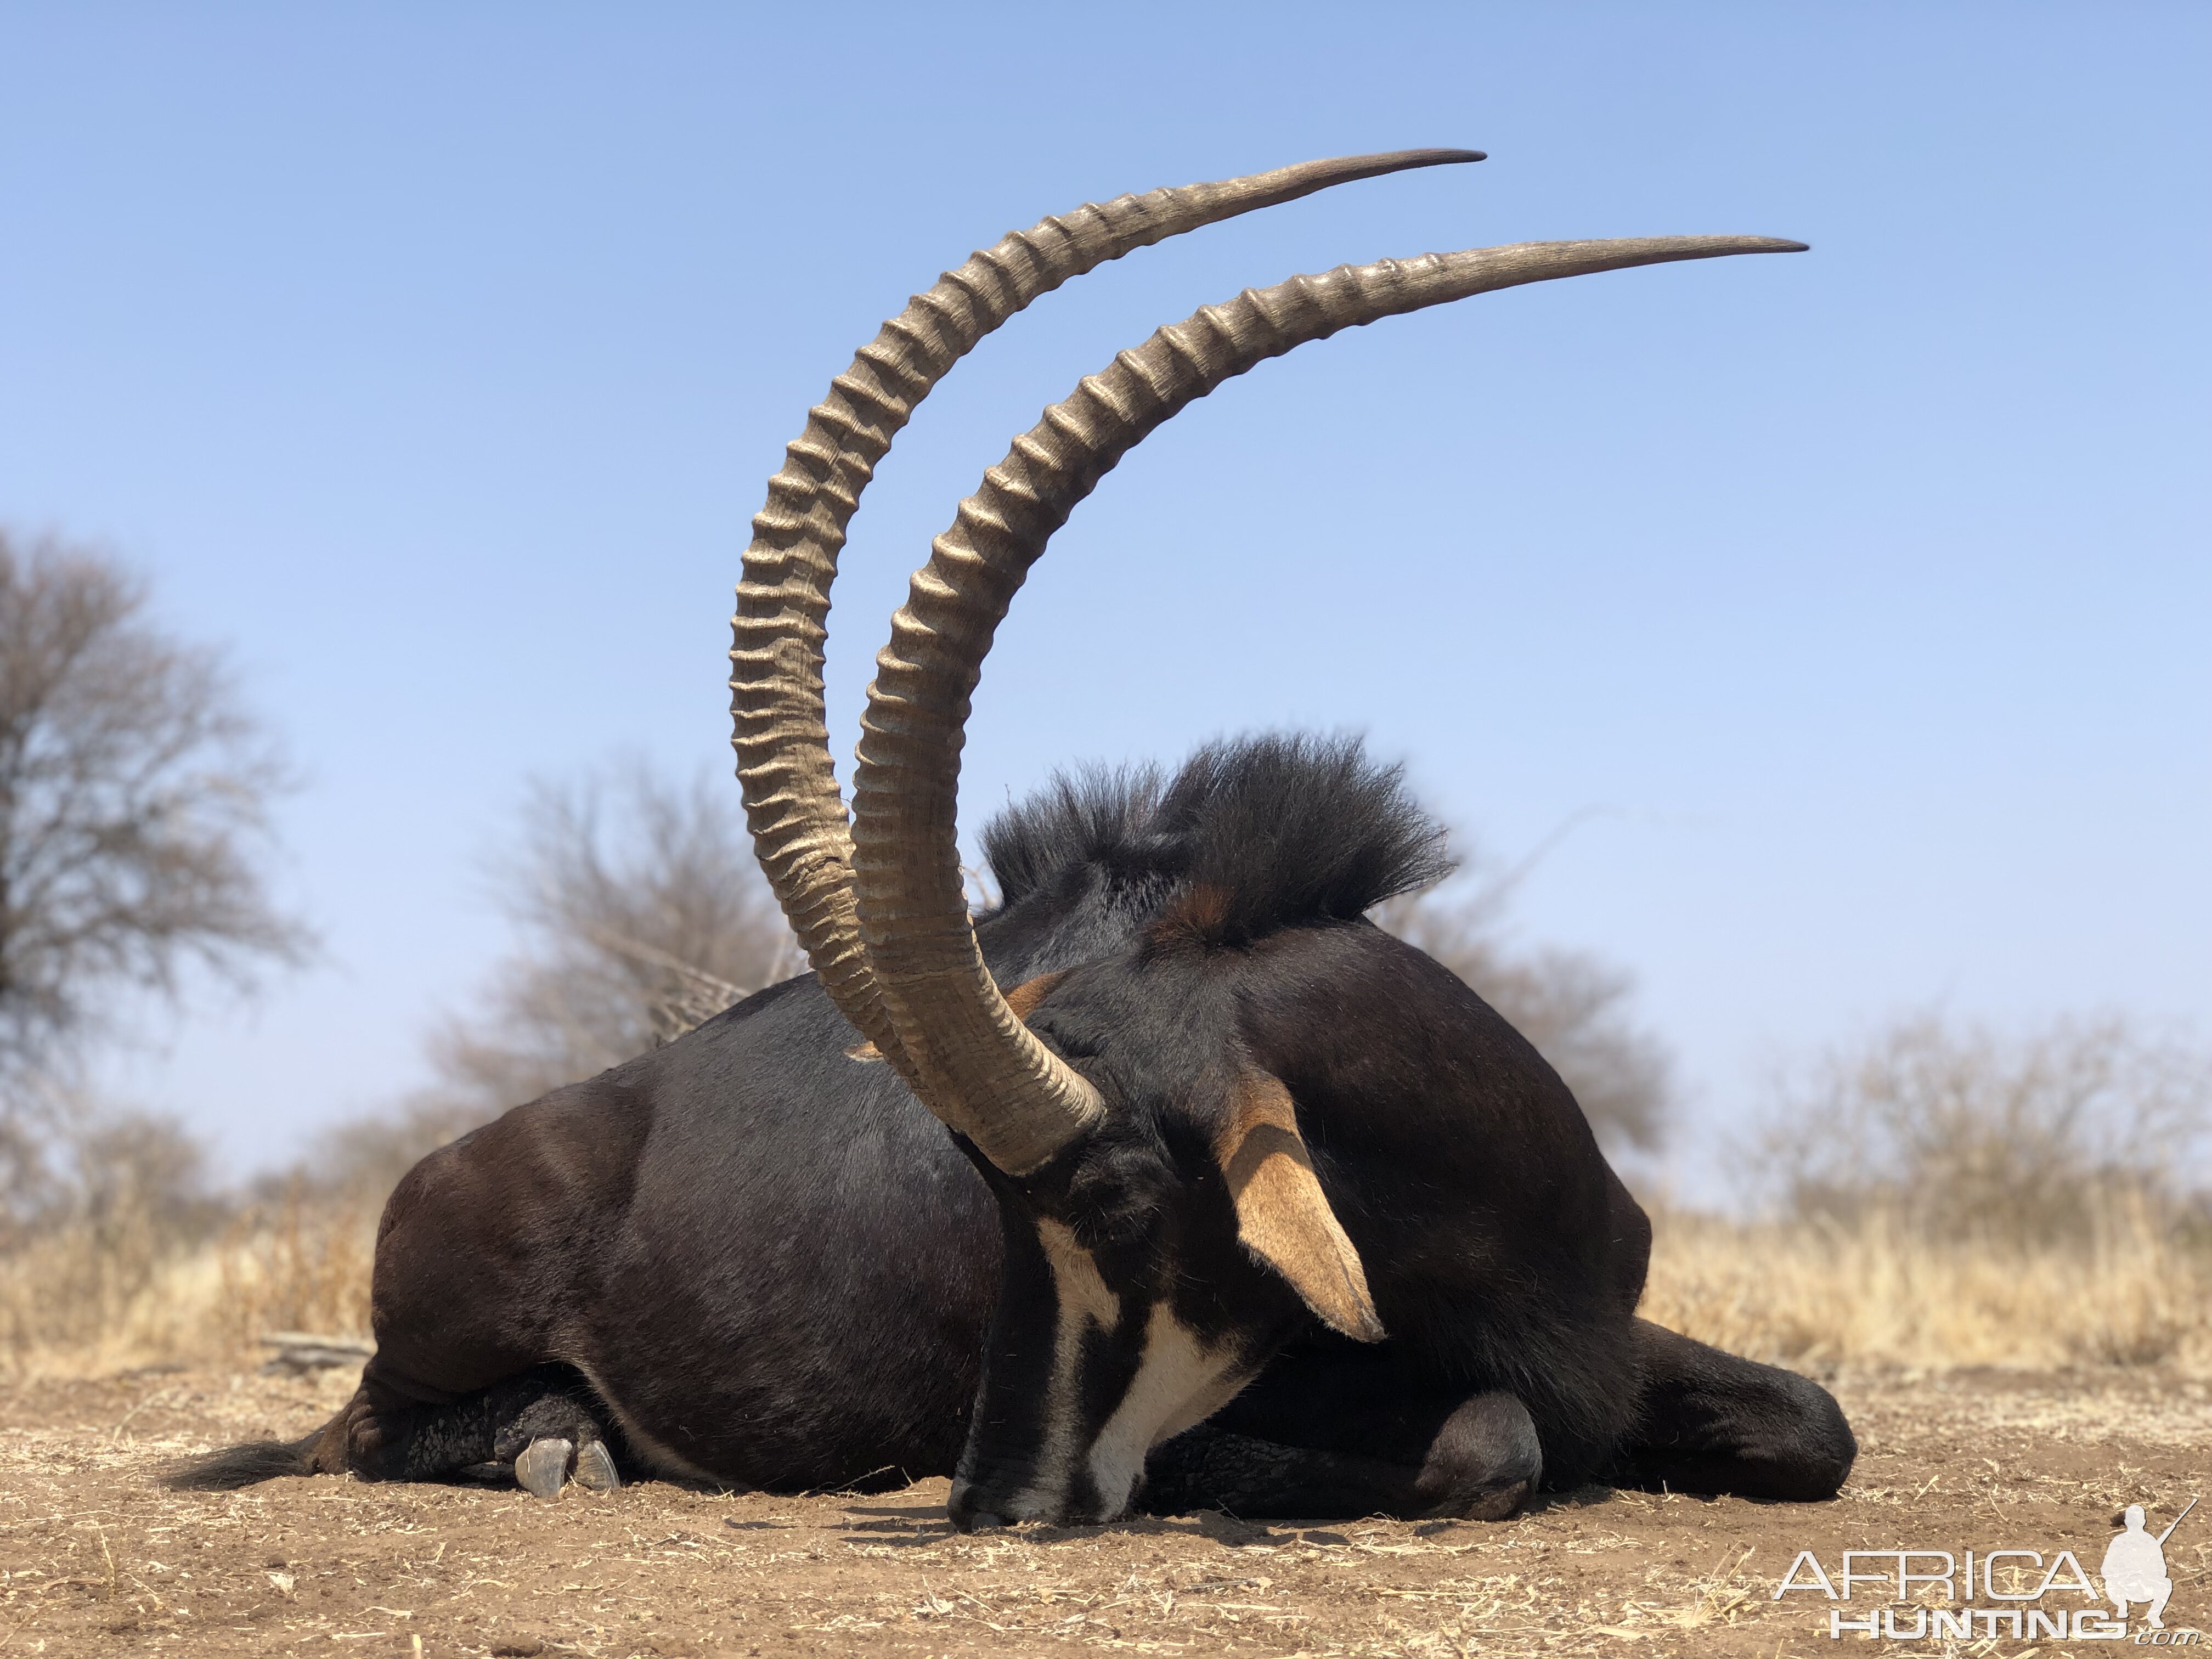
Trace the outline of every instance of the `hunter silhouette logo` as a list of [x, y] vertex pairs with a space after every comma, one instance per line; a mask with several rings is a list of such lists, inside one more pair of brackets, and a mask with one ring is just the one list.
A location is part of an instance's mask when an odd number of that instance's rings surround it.
[[2166, 1570], [2162, 1546], [2196, 1504], [2194, 1497], [2165, 1530], [2154, 1537], [2146, 1532], [2144, 1510], [2139, 1505], [2129, 1505], [2123, 1514], [2124, 1529], [2111, 1540], [2103, 1559], [2100, 1572], [2106, 1597], [2117, 1609], [2118, 1619], [2126, 1620], [2130, 1602], [2148, 1602], [2147, 1624], [2153, 1630], [2165, 1629], [2161, 1616], [2173, 1589]]
[[2100, 1562], [2101, 1593], [2073, 1549], [1972, 1548], [1959, 1552], [1920, 1547], [1845, 1551], [1832, 1574], [1812, 1550], [1799, 1551], [1771, 1595], [1777, 1601], [1793, 1593], [1814, 1594], [1827, 1601], [1827, 1633], [1832, 1640], [1851, 1634], [1893, 1641], [1991, 1642], [2001, 1638], [2087, 1641], [2127, 1640], [2130, 1608], [2141, 1607], [2143, 1623], [2132, 1639], [2136, 1646], [2195, 1646], [2202, 1634], [2192, 1629], [2167, 1630], [2162, 1617], [2174, 1589], [2163, 1554], [2164, 1545], [2198, 1502], [2193, 1496], [2161, 1533], [2149, 1533], [2142, 1505], [2128, 1505]]

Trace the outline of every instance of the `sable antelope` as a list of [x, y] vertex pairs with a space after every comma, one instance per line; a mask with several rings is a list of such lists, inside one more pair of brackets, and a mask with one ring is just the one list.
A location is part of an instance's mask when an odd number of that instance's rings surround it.
[[1480, 156], [1435, 149], [1340, 160], [1084, 207], [979, 252], [888, 323], [811, 414], [754, 525], [731, 651], [738, 768], [761, 863], [816, 971], [757, 994], [665, 1048], [524, 1106], [424, 1159], [396, 1188], [380, 1223], [373, 1285], [376, 1351], [349, 1405], [307, 1440], [222, 1451], [175, 1478], [206, 1486], [312, 1470], [414, 1480], [507, 1462], [534, 1492], [647, 1470], [778, 1488], [847, 1487], [951, 1472], [953, 1522], [1112, 1520], [1135, 1507], [1221, 1506], [1245, 1515], [1507, 1515], [1537, 1486], [1604, 1479], [1797, 1499], [1832, 1496], [1856, 1455], [1848, 1425], [1822, 1389], [1637, 1320], [1650, 1232], [1563, 1084], [1527, 1042], [1448, 971], [1363, 919], [1370, 906], [1443, 872], [1438, 833], [1353, 743], [1274, 737], [1207, 749], [1168, 781], [1144, 773], [1062, 781], [986, 836], [1004, 903], [971, 923], [954, 837], [962, 726], [995, 628], [1050, 535], [1131, 446], [1231, 375], [1345, 327], [1507, 286], [1657, 262], [1799, 249], [1786, 240], [1720, 236], [1522, 245], [1337, 268], [1208, 307], [1120, 356], [1014, 442], [916, 574], [869, 693], [848, 825], [823, 724], [822, 646], [837, 555], [866, 483], [916, 404], [979, 338], [1060, 282], [1152, 241], [1351, 179]]

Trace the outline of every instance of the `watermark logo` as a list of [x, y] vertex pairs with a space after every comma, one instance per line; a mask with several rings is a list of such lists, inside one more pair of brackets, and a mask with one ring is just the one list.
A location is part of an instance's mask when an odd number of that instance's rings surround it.
[[2145, 1513], [2141, 1505], [2129, 1505], [2124, 1513], [2124, 1529], [2110, 1541], [2103, 1559], [2101, 1571], [2106, 1596], [2117, 1607], [2120, 1619], [2125, 1620], [2130, 1602], [2147, 1603], [2147, 1624], [2153, 1631], [2164, 1629], [2162, 1615], [2173, 1588], [2163, 1559], [2163, 1545], [2197, 1501], [2193, 1499], [2166, 1529], [2154, 1537], [2145, 1531]]
[[[1776, 1601], [1802, 1593], [1827, 1600], [1827, 1634], [1834, 1640], [1850, 1633], [1895, 1641], [2087, 1640], [2128, 1640], [2130, 1608], [2141, 1608], [2141, 1626], [2132, 1634], [2137, 1646], [2192, 1646], [2203, 1640], [2194, 1628], [2167, 1630], [2163, 1617], [2174, 1588], [2164, 1560], [2164, 1545], [2197, 1504], [2194, 1497], [2160, 1533], [2149, 1532], [2143, 1507], [2131, 1504], [2124, 1512], [2122, 1529], [2109, 1540], [2094, 1581], [2074, 1551], [2014, 1548], [1954, 1551], [1916, 1548], [1845, 1551], [1832, 1574], [1813, 1550], [1800, 1550], [1771, 1595]], [[2069, 1595], [2089, 1605], [2068, 1605]]]

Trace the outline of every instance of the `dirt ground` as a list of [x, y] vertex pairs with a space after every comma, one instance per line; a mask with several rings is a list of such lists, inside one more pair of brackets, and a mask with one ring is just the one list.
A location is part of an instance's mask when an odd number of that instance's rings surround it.
[[[2070, 1549], [2094, 1573], [2121, 1504], [2143, 1503], [2156, 1531], [2196, 1492], [2212, 1496], [2212, 1387], [2155, 1372], [2059, 1375], [1984, 1371], [1829, 1379], [1854, 1419], [1863, 1453], [1840, 1500], [1807, 1507], [1593, 1490], [1559, 1495], [1509, 1523], [1260, 1525], [1218, 1515], [959, 1537], [945, 1525], [942, 1480], [887, 1496], [787, 1498], [651, 1484], [542, 1504], [514, 1491], [285, 1479], [234, 1494], [169, 1494], [149, 1477], [174, 1457], [237, 1438], [303, 1434], [345, 1397], [352, 1379], [337, 1371], [301, 1379], [162, 1369], [101, 1379], [0, 1388], [0, 1659], [27, 1654], [595, 1655], [1030, 1654], [1095, 1649], [1168, 1654], [1430, 1656], [1520, 1653], [1759, 1656], [1833, 1651], [1820, 1593], [1772, 1594], [1801, 1549], [1836, 1574], [1844, 1549]], [[2166, 1546], [2172, 1629], [2212, 1623], [2212, 1504], [2185, 1521]], [[1950, 1650], [2006, 1656], [2115, 1651], [2098, 1643], [2042, 1644], [2002, 1632]]]

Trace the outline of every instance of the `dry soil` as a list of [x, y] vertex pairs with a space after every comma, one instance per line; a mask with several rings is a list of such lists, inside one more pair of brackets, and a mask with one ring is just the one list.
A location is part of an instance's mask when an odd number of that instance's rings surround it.
[[[513, 1491], [287, 1478], [235, 1494], [171, 1494], [151, 1479], [170, 1460], [234, 1438], [302, 1435], [344, 1398], [352, 1379], [338, 1372], [295, 1380], [192, 1369], [0, 1388], [0, 1659], [27, 1654], [586, 1655], [1052, 1654], [1089, 1649], [1166, 1654], [1421, 1656], [1521, 1653], [1757, 1656], [1889, 1650], [1856, 1635], [1837, 1649], [1820, 1594], [1772, 1595], [1799, 1550], [1811, 1550], [1832, 1574], [1844, 1549], [2071, 1549], [2094, 1572], [2121, 1504], [2148, 1505], [2155, 1530], [2194, 1493], [2212, 1492], [2212, 1390], [2202, 1381], [2149, 1372], [1847, 1376], [1829, 1379], [1850, 1413], [1864, 1449], [1840, 1499], [1804, 1507], [1590, 1489], [1558, 1495], [1509, 1522], [1255, 1524], [1218, 1515], [960, 1537], [945, 1525], [942, 1480], [880, 1497], [736, 1494], [654, 1483], [542, 1504]], [[2166, 1547], [2176, 1588], [2167, 1626], [2212, 1625], [2212, 1504], [2185, 1520]], [[2041, 1644], [2002, 1634], [1954, 1650], [2002, 1655], [2119, 1652], [2112, 1643]]]

